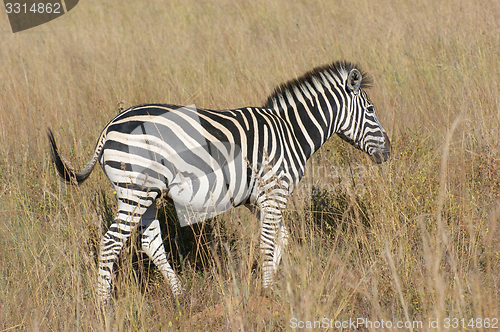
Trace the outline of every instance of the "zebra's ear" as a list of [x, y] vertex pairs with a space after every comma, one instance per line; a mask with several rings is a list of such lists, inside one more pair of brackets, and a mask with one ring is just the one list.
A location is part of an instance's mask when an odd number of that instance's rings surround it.
[[362, 75], [358, 69], [353, 68], [348, 75], [347, 82], [347, 87], [356, 94], [358, 93], [361, 85], [362, 79]]

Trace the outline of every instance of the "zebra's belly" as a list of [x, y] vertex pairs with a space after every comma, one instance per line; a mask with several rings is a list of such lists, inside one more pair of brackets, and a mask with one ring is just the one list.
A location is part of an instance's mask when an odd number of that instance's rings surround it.
[[211, 218], [228, 210], [240, 204], [247, 196], [247, 190], [238, 190], [246, 188], [235, 188], [233, 184], [228, 183], [227, 179], [220, 168], [212, 173], [201, 176], [197, 176], [191, 173], [178, 173], [172, 181], [168, 185], [168, 195], [174, 203], [181, 227], [192, 224]]

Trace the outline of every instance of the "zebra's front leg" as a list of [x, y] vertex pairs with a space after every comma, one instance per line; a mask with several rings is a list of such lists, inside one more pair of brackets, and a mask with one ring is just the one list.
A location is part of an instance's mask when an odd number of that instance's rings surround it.
[[275, 244], [273, 256], [274, 266], [275, 270], [274, 271], [274, 275], [276, 275], [282, 256], [283, 253], [288, 243], [288, 237], [289, 237], [287, 228], [286, 227], [283, 222], [282, 220], [279, 225], [277, 237], [277, 240]]
[[169, 284], [169, 285], [175, 298], [183, 294], [183, 290], [181, 282], [169, 263], [166, 254], [163, 243], [159, 221], [155, 218], [147, 227], [142, 230], [142, 249], [150, 258], [160, 271]]
[[263, 287], [266, 288], [271, 285], [274, 280], [282, 255], [283, 250], [287, 243], [288, 239], [288, 232], [282, 222], [282, 216], [281, 211], [286, 203], [286, 202], [279, 206], [275, 200], [267, 200], [260, 205], [259, 213], [261, 229], [260, 234], [260, 247], [262, 263], [262, 269]]

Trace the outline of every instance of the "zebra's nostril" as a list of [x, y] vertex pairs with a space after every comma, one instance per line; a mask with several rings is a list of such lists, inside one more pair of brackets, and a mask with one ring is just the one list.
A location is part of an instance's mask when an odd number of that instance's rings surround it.
[[384, 154], [379, 151], [377, 151], [372, 154], [372, 159], [375, 163], [380, 164], [385, 161], [383, 155]]
[[390, 157], [391, 153], [391, 147], [390, 140], [387, 134], [385, 132], [383, 133], [384, 139], [384, 144], [375, 149], [371, 156], [373, 161], [377, 163], [378, 164], [380, 164], [387, 161]]
[[375, 163], [380, 164], [387, 161], [388, 160], [390, 156], [390, 152], [382, 150], [377, 150], [371, 155], [372, 159]]

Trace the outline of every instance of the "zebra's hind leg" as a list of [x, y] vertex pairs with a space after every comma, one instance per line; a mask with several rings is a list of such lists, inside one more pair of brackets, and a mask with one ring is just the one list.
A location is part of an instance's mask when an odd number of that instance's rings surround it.
[[112, 279], [113, 273], [113, 268], [118, 256], [131, 234], [133, 230], [139, 223], [143, 214], [147, 208], [143, 205], [134, 204], [131, 200], [119, 199], [118, 204], [118, 212], [115, 220], [101, 240], [99, 258], [99, 266], [97, 290], [98, 297], [103, 304], [108, 304], [111, 296]]
[[138, 226], [142, 219], [142, 217], [154, 201], [157, 195], [155, 191], [145, 192], [116, 186], [118, 201], [118, 211], [115, 220], [101, 240], [99, 258], [99, 267], [97, 289], [97, 295], [102, 304], [108, 304], [111, 297], [112, 282], [113, 276], [113, 268], [119, 254], [129, 238], [133, 230]]
[[[169, 263], [167, 259], [161, 234], [160, 224], [156, 216], [152, 222], [141, 230], [142, 234], [142, 249], [147, 254], [163, 275], [167, 281], [171, 289], [173, 294], [176, 298], [182, 294], [183, 290], [181, 282]], [[143, 218], [146, 219], [146, 214]]]

